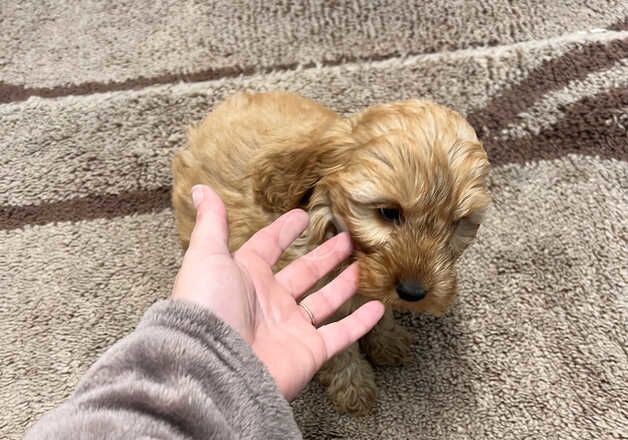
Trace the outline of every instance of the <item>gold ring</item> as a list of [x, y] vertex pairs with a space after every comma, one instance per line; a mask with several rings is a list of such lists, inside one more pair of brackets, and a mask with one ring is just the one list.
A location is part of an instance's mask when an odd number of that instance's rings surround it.
[[297, 305], [302, 308], [305, 312], [309, 318], [312, 325], [315, 325], [315, 319], [313, 314], [309, 308], [302, 302]]

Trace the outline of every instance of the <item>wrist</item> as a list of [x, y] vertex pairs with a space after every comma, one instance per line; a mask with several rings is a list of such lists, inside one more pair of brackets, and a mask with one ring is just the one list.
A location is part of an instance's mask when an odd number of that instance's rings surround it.
[[140, 329], [154, 326], [165, 327], [180, 332], [199, 341], [205, 350], [216, 351], [220, 352], [220, 358], [234, 366], [242, 380], [246, 382], [252, 393], [269, 394], [275, 394], [285, 400], [284, 394], [280, 392], [278, 384], [266, 365], [237, 331], [205, 307], [185, 300], [175, 299], [157, 301], [145, 313], [137, 328]]

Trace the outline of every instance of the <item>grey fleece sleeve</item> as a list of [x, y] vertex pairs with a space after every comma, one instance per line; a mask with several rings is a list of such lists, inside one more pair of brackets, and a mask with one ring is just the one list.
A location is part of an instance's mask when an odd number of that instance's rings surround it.
[[301, 438], [289, 404], [279, 393], [271, 376], [236, 332], [209, 312], [197, 306], [175, 301], [162, 301], [148, 309], [136, 330], [110, 348], [87, 372], [70, 398], [59, 407], [46, 414], [27, 435], [25, 439], [116, 439], [149, 438], [172, 439], [284, 439]]

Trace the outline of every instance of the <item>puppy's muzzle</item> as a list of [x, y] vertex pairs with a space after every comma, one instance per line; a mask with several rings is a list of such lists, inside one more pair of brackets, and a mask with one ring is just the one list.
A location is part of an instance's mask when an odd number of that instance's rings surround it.
[[427, 291], [422, 284], [422, 283], [416, 280], [401, 280], [396, 287], [396, 291], [399, 297], [403, 300], [411, 302], [421, 301], [427, 294]]

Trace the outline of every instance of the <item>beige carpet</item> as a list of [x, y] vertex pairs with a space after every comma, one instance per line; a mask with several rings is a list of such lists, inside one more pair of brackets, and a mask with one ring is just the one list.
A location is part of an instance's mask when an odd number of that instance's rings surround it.
[[460, 263], [460, 299], [445, 318], [400, 315], [400, 320], [418, 336], [413, 362], [405, 368], [383, 368], [376, 371], [381, 393], [374, 414], [360, 419], [337, 415], [315, 383], [294, 403], [295, 415], [307, 439], [616, 439], [628, 437], [628, 132], [628, 4], [624, 1], [456, 1], [416, 2], [398, 1], [278, 2], [146, 1], [80, 2], [0, 1], [0, 413], [0, 438], [17, 439], [40, 414], [65, 399], [87, 367], [104, 349], [133, 328], [146, 306], [168, 294], [180, 258], [169, 203], [169, 159], [183, 141], [185, 126], [198, 120], [219, 100], [238, 89], [288, 89], [316, 99], [344, 113], [375, 103], [411, 97], [431, 98], [466, 113], [484, 141], [493, 165], [491, 184], [495, 203], [478, 239]]

